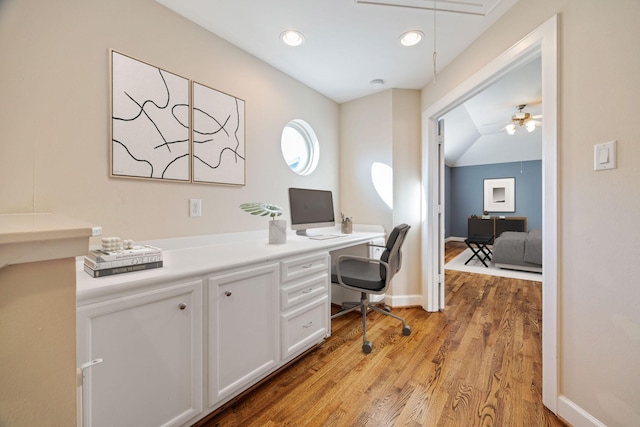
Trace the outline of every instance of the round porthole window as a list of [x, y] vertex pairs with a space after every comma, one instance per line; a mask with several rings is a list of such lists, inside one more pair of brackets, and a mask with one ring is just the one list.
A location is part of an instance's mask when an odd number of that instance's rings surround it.
[[286, 124], [282, 132], [281, 141], [281, 149], [284, 160], [290, 169], [294, 172], [300, 175], [307, 175], [313, 172], [317, 166], [319, 151], [318, 142], [315, 133], [309, 124], [305, 120], [295, 119]]

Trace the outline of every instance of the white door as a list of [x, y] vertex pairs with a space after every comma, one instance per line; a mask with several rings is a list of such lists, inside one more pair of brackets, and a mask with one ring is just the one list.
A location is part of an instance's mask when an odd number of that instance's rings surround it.
[[445, 191], [444, 186], [445, 182], [444, 175], [445, 170], [444, 153], [444, 120], [440, 119], [437, 123], [437, 165], [438, 169], [437, 201], [438, 205], [437, 216], [437, 245], [438, 249], [437, 268], [438, 298], [439, 310], [444, 310], [445, 306], [445, 272], [444, 268], [445, 250], [445, 226], [444, 222], [445, 214]]

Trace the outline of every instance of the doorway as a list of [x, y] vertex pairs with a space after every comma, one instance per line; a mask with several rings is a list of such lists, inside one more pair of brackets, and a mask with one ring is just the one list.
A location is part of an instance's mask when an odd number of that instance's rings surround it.
[[542, 188], [543, 268], [543, 335], [542, 339], [543, 353], [543, 402], [552, 412], [557, 413], [558, 384], [557, 359], [558, 316], [557, 309], [557, 284], [558, 280], [557, 261], [557, 204], [557, 82], [558, 78], [557, 49], [557, 16], [554, 16], [508, 50], [481, 69], [423, 112], [422, 118], [423, 132], [423, 160], [422, 164], [425, 212], [422, 233], [423, 308], [428, 311], [438, 311], [443, 309], [444, 275], [444, 258], [443, 207], [441, 203], [443, 187], [443, 178], [439, 161], [438, 118], [481, 91], [515, 68], [537, 56], [542, 58], [542, 89], [544, 125], [542, 129], [543, 146], [542, 151]]

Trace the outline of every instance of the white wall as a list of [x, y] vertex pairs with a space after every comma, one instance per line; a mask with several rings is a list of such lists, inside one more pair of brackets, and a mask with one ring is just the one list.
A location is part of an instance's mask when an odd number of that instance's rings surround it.
[[[382, 224], [388, 232], [396, 225], [404, 222], [412, 226], [403, 247], [403, 265], [387, 295], [387, 303], [397, 306], [420, 305], [420, 181], [420, 127], [420, 97], [418, 91], [392, 89], [340, 105], [340, 162], [341, 204], [347, 216], [353, 216], [355, 223]], [[377, 161], [393, 168], [393, 209], [386, 205], [376, 192], [371, 177], [371, 167]]]
[[[438, 81], [422, 91], [423, 111], [475, 72], [555, 14], [559, 12], [559, 171], [558, 299], [559, 307], [559, 371], [560, 411], [573, 425], [596, 425], [621, 426], [640, 425], [640, 368], [637, 361], [640, 354], [640, 288], [635, 284], [640, 274], [638, 240], [640, 233], [632, 224], [640, 212], [640, 192], [636, 189], [640, 176], [640, 129], [630, 115], [636, 109], [640, 93], [637, 77], [640, 71], [640, 50], [631, 47], [629, 40], [640, 40], [640, 3], [636, 0], [618, 0], [606, 2], [595, 0], [541, 0], [534, 3], [521, 1], [449, 66], [438, 74]], [[599, 172], [593, 171], [593, 145], [613, 139], [618, 141], [618, 169]]]
[[422, 177], [421, 172], [421, 135], [420, 92], [413, 90], [406, 90], [394, 89], [392, 93], [392, 107], [393, 162], [394, 180], [393, 184], [394, 200], [393, 220], [394, 225], [406, 223], [412, 226], [403, 246], [403, 264], [401, 270], [394, 279], [394, 289], [393, 293], [395, 305], [406, 306], [411, 305], [418, 306], [422, 304], [421, 275], [421, 209], [422, 205], [421, 190]]
[[[288, 220], [287, 188], [291, 186], [330, 189], [338, 194], [338, 105], [332, 101], [192, 23], [152, 0], [116, 0], [105, 2], [78, 0], [47, 2], [35, 0], [6, 0], [0, 4], [0, 118], [0, 213], [54, 212], [103, 226], [103, 234], [135, 239], [147, 239], [266, 228], [266, 220], [246, 214], [237, 207], [240, 203], [254, 201], [270, 202], [283, 206]], [[144, 181], [109, 177], [109, 47], [123, 53], [245, 100], [246, 104], [246, 187]], [[293, 118], [303, 118], [314, 128], [319, 139], [321, 155], [317, 171], [308, 177], [298, 177], [286, 167], [280, 152], [280, 134], [284, 125]], [[202, 198], [203, 217], [188, 218], [188, 198]]]

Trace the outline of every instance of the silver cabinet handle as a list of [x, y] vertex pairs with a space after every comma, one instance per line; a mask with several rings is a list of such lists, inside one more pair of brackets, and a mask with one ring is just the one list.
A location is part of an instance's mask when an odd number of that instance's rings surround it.
[[232, 295], [232, 292], [227, 290], [226, 292], [225, 290], [225, 295], [228, 297]]
[[302, 328], [310, 328], [313, 324], [313, 322], [311, 321], [306, 324], [302, 326], [304, 327]]
[[310, 264], [302, 265], [303, 270], [304, 269], [307, 269], [313, 267], [314, 264], [312, 263], [308, 263]]
[[307, 294], [313, 291], [313, 288], [310, 288], [301, 292], [304, 294]]
[[188, 306], [184, 303], [180, 303], [178, 307], [179, 307], [180, 310], [185, 310], [187, 307]]

